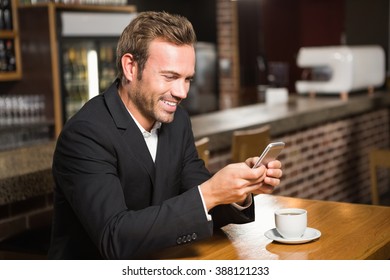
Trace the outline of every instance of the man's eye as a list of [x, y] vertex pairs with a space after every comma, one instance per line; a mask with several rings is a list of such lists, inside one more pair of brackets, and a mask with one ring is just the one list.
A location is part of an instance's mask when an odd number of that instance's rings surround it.
[[164, 75], [165, 79], [169, 80], [173, 80], [177, 78], [176, 77], [172, 75]]

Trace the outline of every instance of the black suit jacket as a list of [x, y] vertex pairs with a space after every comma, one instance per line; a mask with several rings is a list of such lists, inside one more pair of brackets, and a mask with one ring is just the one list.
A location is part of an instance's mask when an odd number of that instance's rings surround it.
[[49, 259], [94, 259], [98, 258], [117, 259], [135, 258], [161, 248], [190, 242], [211, 236], [213, 231], [213, 224], [219, 227], [229, 223], [245, 223], [254, 220], [253, 206], [241, 212], [229, 205], [214, 208], [212, 212], [213, 222], [207, 221], [197, 186], [208, 179], [210, 175], [197, 155], [189, 116], [182, 108], [178, 108], [173, 123], [161, 125], [156, 158], [154, 163], [141, 133], [122, 102], [117, 91], [116, 82], [105, 93], [92, 99], [71, 119], [66, 123], [57, 142], [52, 167], [55, 182], [54, 203], [54, 214], [51, 246], [49, 252]]

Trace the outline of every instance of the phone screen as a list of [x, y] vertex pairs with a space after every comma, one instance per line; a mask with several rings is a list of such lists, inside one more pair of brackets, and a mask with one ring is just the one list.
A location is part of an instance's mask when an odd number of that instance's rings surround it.
[[274, 143], [270, 143], [264, 150], [256, 163], [253, 167], [253, 168], [257, 168], [261, 164], [266, 164], [273, 160], [275, 160], [280, 153], [283, 149], [285, 145], [285, 143], [283, 142], [272, 142]]

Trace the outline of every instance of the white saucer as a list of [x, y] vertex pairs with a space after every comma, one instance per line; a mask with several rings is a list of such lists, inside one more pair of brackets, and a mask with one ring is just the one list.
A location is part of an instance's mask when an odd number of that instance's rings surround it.
[[271, 229], [267, 231], [264, 235], [268, 238], [275, 241], [282, 243], [291, 244], [297, 244], [306, 243], [319, 238], [321, 236], [321, 232], [317, 229], [311, 228], [308, 227], [305, 232], [303, 236], [299, 238], [290, 239], [286, 239], [281, 236], [277, 231], [276, 228]]

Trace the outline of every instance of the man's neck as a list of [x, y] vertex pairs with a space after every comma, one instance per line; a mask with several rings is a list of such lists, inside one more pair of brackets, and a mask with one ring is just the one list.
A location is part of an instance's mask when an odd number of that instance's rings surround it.
[[152, 129], [156, 122], [151, 120], [149, 120], [143, 116], [134, 103], [128, 98], [128, 94], [127, 93], [123, 88], [124, 87], [120, 87], [118, 90], [119, 95], [121, 99], [128, 111], [131, 115], [146, 131], [150, 132]]

